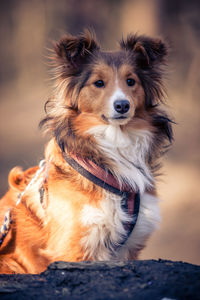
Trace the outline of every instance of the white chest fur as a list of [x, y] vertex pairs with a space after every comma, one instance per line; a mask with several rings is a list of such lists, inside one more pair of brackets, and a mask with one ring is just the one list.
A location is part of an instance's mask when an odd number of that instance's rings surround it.
[[160, 220], [160, 217], [158, 205], [158, 199], [155, 197], [146, 193], [141, 196], [139, 216], [133, 231], [126, 242], [123, 246], [118, 246], [126, 234], [123, 223], [129, 222], [130, 218], [121, 208], [121, 201], [120, 197], [108, 192], [105, 192], [105, 197], [101, 202], [101, 206], [98, 208], [86, 204], [82, 211], [81, 218], [83, 225], [88, 226], [88, 232], [86, 236], [82, 238], [82, 243], [85, 253], [85, 257], [96, 260], [104, 260], [117, 259], [124, 260], [137, 258], [138, 252], [143, 248], [148, 237], [156, 228]]
[[99, 147], [108, 159], [109, 158], [113, 163], [112, 166], [115, 175], [122, 184], [123, 179], [131, 186], [136, 190], [139, 190], [141, 194], [145, 191], [146, 187], [151, 186], [154, 180], [152, 175], [146, 163], [146, 159], [151, 143], [152, 136], [150, 132], [146, 130], [137, 130], [129, 132], [123, 132], [119, 126], [109, 125], [100, 125], [102, 126], [97, 126], [90, 129], [89, 133], [93, 135], [97, 142]]
[[155, 229], [159, 221], [160, 217], [157, 198], [144, 192], [147, 186], [151, 185], [153, 181], [152, 175], [145, 162], [146, 155], [150, 145], [151, 135], [149, 132], [140, 130], [133, 133], [128, 133], [124, 134], [118, 126], [106, 125], [91, 128], [90, 133], [94, 135], [97, 141], [99, 146], [106, 156], [112, 160], [115, 174], [121, 183], [125, 180], [136, 190], [140, 191], [141, 200], [138, 220], [134, 229], [126, 243], [121, 247], [117, 247], [126, 233], [123, 224], [129, 221], [130, 216], [123, 211], [121, 207], [121, 198], [111, 193], [105, 191], [105, 195], [99, 208], [87, 205], [83, 208], [81, 217], [83, 225], [88, 226], [88, 234], [82, 240], [82, 245], [84, 248], [86, 257], [96, 260], [125, 259], [136, 258], [138, 253], [144, 246], [146, 240]]

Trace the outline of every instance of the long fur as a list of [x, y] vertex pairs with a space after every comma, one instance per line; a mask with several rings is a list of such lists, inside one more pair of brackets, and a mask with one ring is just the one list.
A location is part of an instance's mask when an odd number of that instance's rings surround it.
[[[144, 36], [130, 35], [120, 42], [120, 51], [102, 52], [94, 34], [86, 30], [84, 34], [77, 36], [66, 35], [54, 46], [53, 67], [55, 82], [53, 94], [46, 104], [47, 115], [39, 124], [52, 136], [45, 149], [46, 170], [24, 194], [20, 204], [16, 206], [17, 195], [23, 191], [34, 176], [38, 167], [32, 168], [24, 172], [18, 168], [13, 169], [9, 176], [10, 191], [0, 200], [0, 221], [2, 221], [7, 208], [11, 209], [12, 225], [0, 249], [0, 273], [39, 273], [55, 260], [75, 261], [88, 260], [121, 260], [136, 259], [145, 245], [147, 239], [156, 228], [160, 220], [158, 201], [156, 194], [155, 180], [160, 164], [161, 157], [173, 140], [170, 118], [163, 108], [163, 72], [166, 65], [167, 46], [160, 40]], [[64, 159], [59, 143], [64, 145], [65, 150], [68, 154], [73, 153], [86, 160], [88, 159], [103, 167], [117, 178], [119, 185], [128, 184], [131, 188], [140, 193], [141, 201], [138, 220], [134, 229], [125, 244], [119, 246], [127, 232], [122, 223], [130, 221], [130, 216], [122, 210], [120, 197], [102, 189], [72, 169]], [[119, 113], [115, 107], [116, 101], [126, 100], [129, 104], [128, 112]], [[41, 202], [40, 186], [44, 187], [44, 195]]]

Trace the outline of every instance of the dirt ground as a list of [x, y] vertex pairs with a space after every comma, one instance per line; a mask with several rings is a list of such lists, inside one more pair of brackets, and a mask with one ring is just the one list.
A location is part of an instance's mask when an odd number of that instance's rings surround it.
[[42, 300], [49, 299], [79, 299], [104, 300], [115, 299], [154, 300], [195, 300], [200, 299], [200, 267], [186, 263], [161, 260], [146, 260], [125, 263], [121, 262], [117, 263], [93, 262], [70, 263], [62, 262], [56, 262], [50, 266], [45, 272], [39, 275], [0, 275], [0, 300], [8, 300], [21, 299], [19, 300], [32, 299]]

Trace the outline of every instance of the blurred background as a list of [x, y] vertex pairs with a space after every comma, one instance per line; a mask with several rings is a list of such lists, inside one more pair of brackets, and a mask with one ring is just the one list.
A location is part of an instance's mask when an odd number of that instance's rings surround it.
[[146, 248], [141, 255], [141, 259], [158, 258], [186, 261], [200, 265], [200, 133], [200, 50], [200, 0], [194, 0], [93, 0], [30, 0], [1, 0], [0, 5], [0, 147], [0, 197], [7, 189], [7, 178], [9, 170], [16, 165], [20, 165], [25, 168], [38, 163], [43, 157], [43, 150], [46, 140], [38, 128], [38, 123], [44, 115], [44, 104], [51, 92], [51, 84], [47, 57], [49, 48], [52, 40], [58, 40], [66, 31], [75, 34], [80, 33], [84, 27], [93, 27], [104, 49], [116, 49], [118, 40], [129, 32], [163, 37], [171, 46], [171, 52], [169, 58], [169, 71], [166, 83], [168, 94], [168, 105], [177, 124], [174, 126], [175, 140], [173, 147], [164, 159], [163, 174], [158, 183], [158, 191], [161, 203], [162, 222], [160, 228], [151, 238]]

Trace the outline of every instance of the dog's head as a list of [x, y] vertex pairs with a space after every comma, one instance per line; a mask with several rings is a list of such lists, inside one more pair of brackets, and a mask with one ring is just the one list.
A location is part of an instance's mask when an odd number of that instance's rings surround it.
[[84, 35], [78, 36], [66, 36], [55, 46], [57, 67], [57, 73], [64, 89], [65, 101], [68, 106], [80, 113], [90, 113], [95, 115], [105, 122], [120, 125], [128, 123], [135, 115], [139, 110], [151, 107], [159, 101], [162, 94], [161, 79], [161, 67], [164, 63], [167, 52], [167, 48], [161, 40], [153, 39], [143, 36], [129, 35], [126, 40], [120, 41], [120, 50], [113, 52], [106, 52], [102, 51], [93, 35], [87, 31]]
[[[86, 30], [85, 33], [79, 36], [66, 35], [55, 46], [54, 64], [55, 76], [57, 78], [56, 91], [53, 100], [53, 108], [47, 116], [42, 122], [57, 136], [69, 136], [72, 131], [76, 132], [75, 127], [79, 122], [79, 128], [85, 128], [85, 132], [91, 126], [105, 124], [119, 126], [125, 128], [131, 124], [132, 127], [137, 126], [137, 123], [144, 124], [156, 132], [157, 140], [172, 139], [172, 132], [169, 118], [158, 107], [159, 103], [162, 102], [163, 92], [162, 79], [163, 69], [167, 52], [167, 46], [159, 39], [154, 39], [144, 36], [130, 35], [121, 41], [119, 50], [110, 52], [102, 51], [93, 34]], [[87, 128], [86, 123], [89, 124]]]

